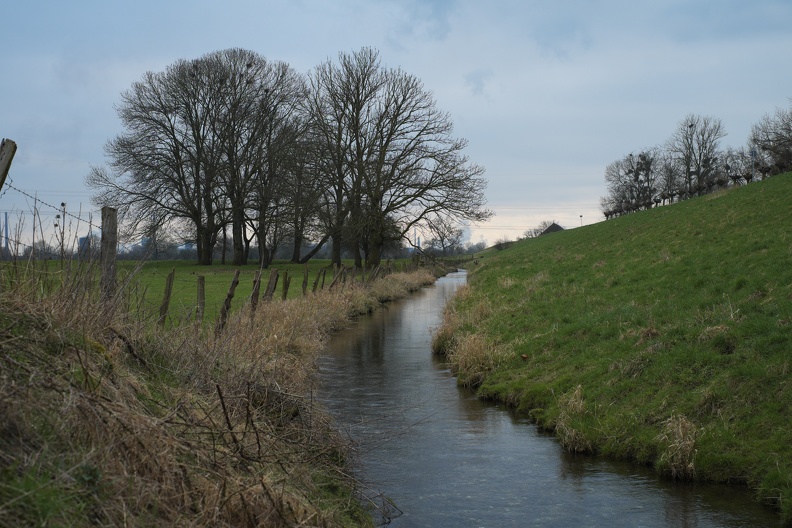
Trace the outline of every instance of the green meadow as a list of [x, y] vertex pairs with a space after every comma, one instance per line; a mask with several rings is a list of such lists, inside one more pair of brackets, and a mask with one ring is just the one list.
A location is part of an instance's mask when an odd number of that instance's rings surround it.
[[446, 353], [462, 383], [477, 387], [481, 396], [503, 401], [555, 433], [567, 450], [621, 458], [656, 467], [671, 478], [723, 482], [748, 486], [758, 499], [780, 508], [785, 522], [792, 522], [792, 242], [792, 175], [785, 174], [760, 182], [586, 226], [515, 243], [508, 249], [492, 252], [470, 267], [470, 282], [447, 309], [443, 326], [435, 333], [435, 350]]

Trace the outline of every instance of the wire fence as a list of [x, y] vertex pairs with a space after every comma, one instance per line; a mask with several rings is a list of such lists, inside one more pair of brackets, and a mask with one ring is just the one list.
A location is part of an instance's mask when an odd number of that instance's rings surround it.
[[102, 219], [99, 210], [82, 210], [82, 204], [76, 213], [69, 210], [64, 200], [58, 205], [40, 198], [38, 191], [30, 192], [17, 187], [10, 172], [0, 192], [0, 204], [7, 202], [17, 203], [10, 199], [14, 193], [30, 201], [27, 205], [28, 211], [15, 205], [12, 209], [0, 210], [0, 226], [0, 249], [5, 257], [31, 255], [37, 252], [51, 258], [58, 255], [63, 256], [65, 252], [75, 253], [82, 250], [81, 244], [90, 243], [90, 239], [102, 232], [102, 224], [94, 222], [94, 218]]

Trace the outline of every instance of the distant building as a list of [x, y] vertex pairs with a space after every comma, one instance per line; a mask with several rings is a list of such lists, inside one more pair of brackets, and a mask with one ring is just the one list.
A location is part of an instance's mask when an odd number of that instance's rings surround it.
[[555, 232], [564, 230], [564, 228], [554, 222], [546, 228], [542, 232], [539, 236], [541, 236]]
[[86, 236], [78, 238], [78, 259], [82, 260], [91, 258], [92, 238], [90, 234]]

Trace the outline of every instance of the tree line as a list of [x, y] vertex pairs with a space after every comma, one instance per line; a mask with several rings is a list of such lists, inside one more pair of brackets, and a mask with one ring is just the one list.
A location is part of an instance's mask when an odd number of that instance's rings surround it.
[[153, 238], [164, 229], [195, 245], [200, 264], [212, 264], [214, 249], [223, 238], [231, 241], [235, 266], [247, 262], [253, 245], [261, 265], [268, 265], [277, 252], [290, 245], [292, 262], [305, 262], [329, 242], [332, 261], [340, 263], [343, 251], [351, 254], [357, 266], [379, 264], [386, 245], [406, 240], [412, 229], [442, 229], [461, 221], [484, 221], [493, 214], [485, 208], [483, 169], [465, 157], [466, 140], [454, 137], [451, 117], [437, 108], [433, 95], [416, 77], [398, 69], [383, 66], [377, 49], [364, 48], [352, 53], [340, 53], [336, 61], [328, 60], [304, 75], [282, 62], [269, 60], [255, 52], [238, 48], [214, 52], [192, 60], [179, 60], [161, 72], [148, 72], [123, 93], [117, 111], [125, 131], [105, 144], [108, 166], [92, 168], [87, 178], [96, 205], [116, 207], [127, 231]]
[[690, 114], [680, 121], [671, 137], [663, 145], [640, 150], [637, 154], [630, 153], [608, 165], [604, 171], [608, 194], [600, 200], [604, 217], [608, 219], [635, 211], [672, 203], [732, 186], [745, 184], [792, 169], [792, 108], [778, 108], [774, 114], [767, 114], [753, 126], [747, 145], [739, 148], [720, 148], [720, 141], [726, 134], [722, 121], [713, 117]]

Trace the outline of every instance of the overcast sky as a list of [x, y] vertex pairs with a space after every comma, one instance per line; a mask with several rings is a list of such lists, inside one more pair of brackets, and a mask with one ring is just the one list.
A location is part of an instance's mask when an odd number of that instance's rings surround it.
[[[604, 166], [630, 152], [664, 143], [685, 116], [692, 113], [720, 118], [728, 134], [721, 146], [743, 147], [754, 123], [778, 107], [789, 108], [792, 91], [792, 0], [591, 0], [587, 1], [541, 0], [365, 0], [203, 1], [22, 0], [4, 4], [0, 34], [0, 136], [15, 140], [19, 147], [9, 175], [13, 186], [55, 206], [64, 201], [71, 212], [96, 210], [83, 180], [91, 167], [105, 164], [103, 145], [122, 130], [114, 108], [123, 92], [148, 71], [161, 71], [179, 59], [195, 59], [209, 52], [235, 47], [250, 49], [306, 73], [325, 60], [368, 46], [379, 49], [383, 64], [417, 76], [434, 94], [439, 108], [450, 113], [457, 136], [468, 139], [467, 156], [486, 169], [488, 206], [497, 214], [490, 222], [472, 229], [471, 242], [513, 239], [545, 219], [572, 228], [603, 220], [598, 202], [605, 193]], [[8, 186], [0, 199], [0, 212], [32, 209], [32, 201]]]

